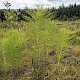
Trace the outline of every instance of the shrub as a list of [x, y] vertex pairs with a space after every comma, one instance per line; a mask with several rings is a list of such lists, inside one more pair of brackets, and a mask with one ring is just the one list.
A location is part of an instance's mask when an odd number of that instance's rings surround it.
[[0, 48], [0, 65], [2, 70], [5, 71], [9, 70], [9, 68], [17, 68], [19, 66], [20, 52], [24, 49], [25, 41], [26, 41], [25, 38], [25, 33], [21, 32], [20, 33], [17, 29], [13, 30], [15, 29], [11, 29], [7, 31], [2, 34], [2, 38], [0, 40], [0, 45], [1, 43]]

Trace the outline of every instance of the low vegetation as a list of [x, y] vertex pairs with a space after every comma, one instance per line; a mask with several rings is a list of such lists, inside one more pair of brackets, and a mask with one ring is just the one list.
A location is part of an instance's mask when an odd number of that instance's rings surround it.
[[[7, 5], [5, 5], [7, 9], [8, 10], [4, 10], [4, 16], [5, 20], [2, 19], [2, 22], [0, 22], [0, 80], [79, 80], [80, 78], [80, 29], [80, 20], [70, 21], [65, 21], [51, 20], [51, 17], [48, 16], [50, 15], [44, 16], [48, 9], [44, 9], [40, 6], [39, 5], [37, 9], [25, 9], [24, 11], [20, 12], [12, 10], [9, 11], [9, 7], [10, 5], [7, 1]], [[23, 12], [24, 14], [21, 13]]]

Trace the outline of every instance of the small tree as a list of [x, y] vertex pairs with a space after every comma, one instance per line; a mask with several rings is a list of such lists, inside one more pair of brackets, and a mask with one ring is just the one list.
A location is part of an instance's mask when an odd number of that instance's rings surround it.
[[5, 3], [3, 2], [7, 10], [8, 9], [9, 9], [11, 5], [11, 2], [10, 4], [7, 0]]
[[37, 8], [36, 9], [32, 9], [26, 8], [25, 11], [26, 15], [23, 14], [22, 17], [27, 21], [37, 21], [41, 19], [42, 21], [43, 17], [44, 13], [45, 15], [46, 9], [43, 9], [43, 5], [36, 5]]
[[[6, 8], [5, 12], [4, 10], [5, 19], [6, 17], [5, 27], [9, 27], [7, 28], [13, 27], [14, 23], [12, 22], [15, 21], [15, 23], [18, 19], [18, 15], [21, 13], [17, 12], [13, 12], [15, 11], [10, 9], [11, 3], [10, 4], [7, 0], [4, 4]], [[7, 23], [6, 24], [6, 22], [7, 22]]]

